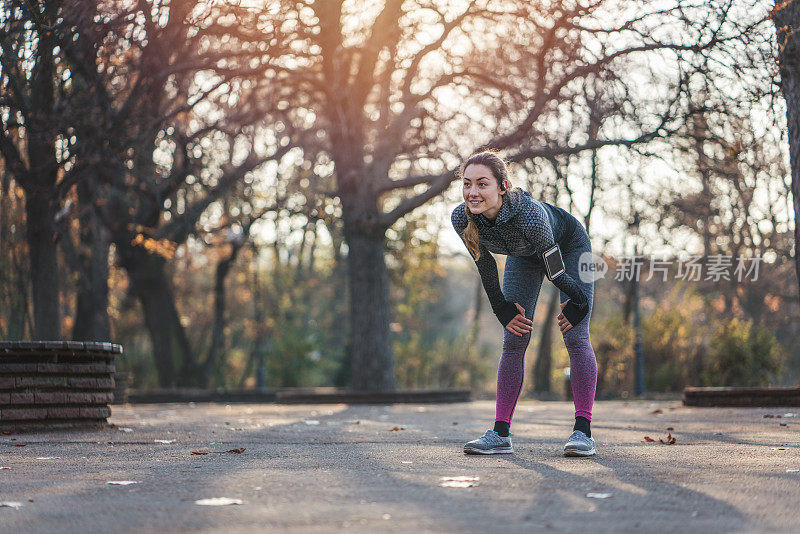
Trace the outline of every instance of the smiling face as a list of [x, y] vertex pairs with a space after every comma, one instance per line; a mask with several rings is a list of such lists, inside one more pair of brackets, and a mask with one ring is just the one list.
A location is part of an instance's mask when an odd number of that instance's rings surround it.
[[502, 196], [505, 192], [500, 190], [499, 183], [488, 166], [481, 164], [470, 164], [465, 169], [463, 175], [462, 193], [467, 207], [473, 214], [481, 213], [489, 219], [494, 220], [499, 212], [502, 202]]

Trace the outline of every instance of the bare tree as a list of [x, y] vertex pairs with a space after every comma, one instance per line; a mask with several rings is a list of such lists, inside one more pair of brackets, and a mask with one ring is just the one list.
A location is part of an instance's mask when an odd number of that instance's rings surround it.
[[26, 235], [29, 255], [34, 315], [33, 338], [38, 339], [61, 339], [61, 327], [57, 247], [58, 235], [55, 218], [61, 207], [60, 202], [64, 192], [59, 183], [59, 173], [63, 171], [63, 156], [67, 150], [69, 136], [64, 137], [60, 117], [64, 83], [59, 77], [63, 70], [57, 50], [58, 34], [62, 27], [59, 20], [63, 13], [61, 3], [52, 1], [20, 2], [5, 0], [0, 5], [0, 119], [0, 153], [4, 161], [4, 168], [25, 191]]
[[[316, 173], [318, 187], [339, 199], [347, 244], [351, 308], [352, 387], [359, 389], [390, 389], [394, 387], [392, 357], [389, 342], [389, 284], [384, 256], [386, 232], [399, 219], [443, 192], [453, 180], [458, 163], [479, 145], [504, 150], [514, 162], [553, 157], [611, 146], [630, 146], [668, 135], [676, 126], [683, 84], [680, 63], [725, 39], [725, 15], [697, 23], [708, 30], [685, 37], [678, 31], [654, 31], [661, 27], [682, 30], [693, 24], [678, 2], [657, 11], [646, 2], [595, 2], [587, 6], [577, 2], [470, 2], [459, 8], [429, 1], [389, 1], [366, 8], [333, 1], [273, 3], [265, 10], [243, 10], [242, 17], [255, 16], [254, 28], [269, 28], [285, 53], [261, 61], [260, 72], [280, 86], [293, 124], [314, 124], [314, 156], [304, 158]], [[552, 128], [567, 106], [579, 113], [586, 106], [582, 80], [604, 76], [617, 100], [632, 102], [603, 118], [593, 139], [576, 137], [562, 128]], [[640, 56], [669, 51], [671, 89], [649, 100], [633, 93], [631, 83], [622, 83]], [[303, 141], [289, 138], [288, 142], [305, 151]], [[624, 128], [612, 126], [612, 116]], [[604, 27], [599, 20], [615, 20]], [[325, 150], [316, 149], [321, 139]]]
[[204, 2], [109, 4], [99, 8], [97, 3], [75, 0], [68, 14], [75, 30], [59, 43], [74, 77], [86, 88], [79, 93], [94, 125], [78, 131], [83, 156], [73, 175], [90, 169], [101, 185], [101, 200], [96, 207], [116, 251], [116, 258], [129, 276], [131, 292], [141, 304], [145, 325], [150, 335], [161, 386], [193, 384], [205, 374], [181, 322], [166, 266], [175, 249], [193, 235], [206, 211], [226, 195], [247, 190], [255, 174], [267, 161], [279, 162], [290, 148], [276, 143], [265, 148], [255, 137], [275, 134], [254, 127], [275, 103], [262, 84], [243, 85], [241, 73], [227, 69], [228, 54], [219, 52], [218, 37], [237, 25], [223, 10], [211, 13]]
[[775, 1], [775, 7], [772, 13], [772, 19], [777, 30], [778, 60], [780, 71], [780, 84], [786, 103], [790, 153], [791, 175], [791, 193], [793, 201], [795, 231], [795, 271], [798, 283], [798, 295], [800, 296], [800, 251], [800, 183], [800, 35], [798, 31], [800, 27], [800, 3], [795, 0]]

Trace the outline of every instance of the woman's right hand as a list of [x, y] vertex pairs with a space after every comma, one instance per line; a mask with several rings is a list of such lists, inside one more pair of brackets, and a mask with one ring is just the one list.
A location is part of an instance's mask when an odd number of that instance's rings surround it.
[[516, 335], [521, 336], [528, 332], [532, 331], [533, 322], [525, 317], [525, 311], [518, 303], [514, 303], [519, 313], [507, 324], [505, 328]]

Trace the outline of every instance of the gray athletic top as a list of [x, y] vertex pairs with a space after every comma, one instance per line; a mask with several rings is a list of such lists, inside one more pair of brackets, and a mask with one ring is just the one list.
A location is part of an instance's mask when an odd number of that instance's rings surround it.
[[[519, 312], [513, 303], [506, 300], [501, 290], [496, 262], [490, 253], [518, 256], [536, 263], [544, 268], [541, 254], [554, 245], [568, 242], [580, 226], [580, 222], [565, 210], [534, 199], [524, 190], [514, 188], [505, 194], [499, 213], [493, 222], [482, 214], [473, 214], [472, 218], [478, 228], [480, 257], [476, 262], [482, 281], [493, 311], [503, 325], [507, 325]], [[583, 289], [568, 273], [564, 272], [553, 280], [554, 285], [571, 298], [563, 312], [572, 325], [578, 324], [588, 311], [588, 298]], [[463, 242], [462, 234], [468, 223], [465, 203], [461, 202], [451, 213], [451, 223]]]

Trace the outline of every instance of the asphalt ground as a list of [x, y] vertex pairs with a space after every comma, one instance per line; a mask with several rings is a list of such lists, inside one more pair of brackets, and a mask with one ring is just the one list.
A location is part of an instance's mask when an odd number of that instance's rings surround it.
[[[561, 449], [572, 428], [572, 403], [521, 400], [512, 425], [514, 455], [466, 456], [462, 444], [481, 435], [493, 421], [494, 403], [363, 405], [187, 404], [113, 406], [112, 429], [0, 435], [0, 502], [12, 503], [0, 509], [0, 533], [174, 532], [442, 532], [800, 532], [800, 408], [693, 408], [674, 401], [596, 402], [592, 425], [598, 453], [592, 458], [565, 458]], [[217, 497], [240, 500], [238, 505], [206, 506], [196, 502]], [[670, 434], [675, 437], [675, 444], [660, 443]], [[107, 482], [135, 482], [126, 486]]]

